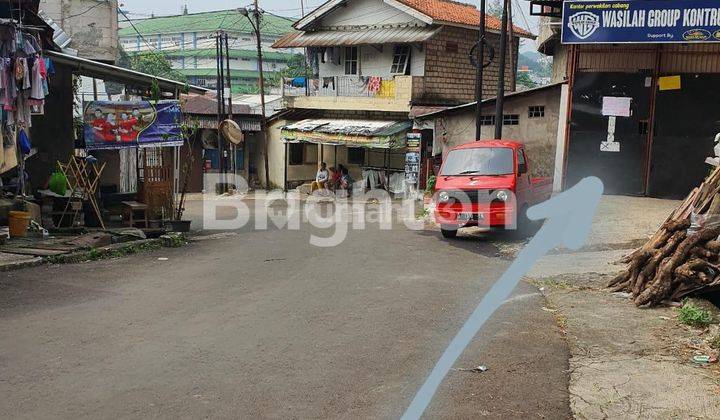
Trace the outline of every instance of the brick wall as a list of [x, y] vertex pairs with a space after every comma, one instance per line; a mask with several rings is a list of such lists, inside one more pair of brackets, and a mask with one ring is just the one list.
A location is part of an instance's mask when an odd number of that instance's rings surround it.
[[[414, 90], [421, 95], [416, 101], [428, 104], [458, 104], [474, 101], [476, 70], [469, 60], [469, 54], [471, 49], [478, 37], [478, 32], [470, 29], [446, 26], [434, 37], [425, 43], [426, 52], [425, 73], [421, 92], [419, 86]], [[490, 66], [485, 69], [483, 84], [483, 97], [496, 97], [499, 71], [499, 50], [500, 38], [498, 34], [487, 33], [488, 41], [495, 49], [495, 59]], [[506, 72], [505, 87], [508, 92], [512, 90], [515, 74], [509, 52], [506, 61]], [[513, 51], [515, 58], [513, 62], [517, 63], [518, 38], [515, 38], [515, 45]]]

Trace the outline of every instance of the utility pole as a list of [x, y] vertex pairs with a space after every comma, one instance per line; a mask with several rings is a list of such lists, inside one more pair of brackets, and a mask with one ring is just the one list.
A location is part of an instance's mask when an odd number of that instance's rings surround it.
[[270, 189], [269, 172], [269, 140], [267, 135], [266, 118], [266, 110], [264, 84], [263, 60], [262, 51], [260, 25], [260, 10], [258, 4], [258, 0], [254, 0], [254, 10], [255, 26], [257, 45], [257, 51], [259, 67], [259, 84], [260, 88], [261, 110], [262, 115], [261, 124], [262, 131], [265, 142], [265, 151], [264, 160], [266, 184], [266, 188]]
[[507, 44], [508, 21], [507, 17], [508, 13], [508, 4], [509, 0], [503, 0], [503, 7], [500, 40], [499, 64], [498, 87], [498, 92], [496, 98], [495, 127], [495, 139], [502, 139], [505, 86], [505, 74], [506, 66]]
[[[257, 44], [257, 50], [259, 73], [259, 82], [261, 105], [261, 131], [263, 136], [265, 147], [264, 161], [266, 188], [270, 188], [269, 171], [269, 159], [268, 155], [269, 149], [269, 142], [267, 134], [266, 119], [266, 110], [264, 86], [264, 78], [263, 61], [261, 40], [260, 23], [261, 16], [263, 12], [258, 5], [258, 0], [254, 0], [253, 9], [251, 12], [248, 7], [238, 9], [239, 12], [248, 19], [255, 32]], [[252, 12], [252, 18], [249, 16]]]
[[215, 38], [216, 42], [216, 77], [217, 123], [217, 135], [219, 159], [219, 168], [221, 188], [221, 192], [226, 192], [225, 177], [225, 151], [222, 136], [220, 130], [220, 126], [224, 116], [224, 74], [223, 45], [223, 37], [222, 32], [218, 31]]
[[481, 5], [480, 10], [481, 14], [479, 28], [479, 37], [477, 49], [477, 55], [476, 88], [475, 96], [476, 102], [476, 108], [475, 112], [476, 122], [476, 132], [475, 137], [476, 141], [482, 139], [482, 108], [483, 86], [484, 69], [485, 31], [486, 20], [485, 18], [486, 8], [486, 0], [481, 0]]
[[[225, 33], [224, 35], [225, 59], [227, 82], [226, 86], [228, 94], [227, 100], [228, 104], [225, 114], [227, 114], [227, 118], [231, 120], [233, 119], [232, 90], [232, 85], [230, 63], [229, 34]], [[237, 175], [236, 160], [236, 145], [233, 143], [230, 144], [230, 167], [234, 176]]]

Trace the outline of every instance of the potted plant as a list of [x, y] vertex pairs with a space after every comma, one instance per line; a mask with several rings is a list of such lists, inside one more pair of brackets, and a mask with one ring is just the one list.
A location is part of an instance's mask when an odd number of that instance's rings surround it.
[[185, 152], [180, 169], [181, 182], [182, 182], [178, 197], [176, 199], [175, 204], [171, 218], [166, 221], [166, 228], [171, 231], [176, 232], [190, 232], [191, 220], [183, 220], [183, 216], [185, 209], [185, 203], [189, 185], [189, 180], [196, 162], [195, 156], [193, 152], [196, 139], [196, 134], [199, 129], [199, 124], [195, 121], [188, 121], [184, 119], [180, 126], [183, 143], [185, 147]]

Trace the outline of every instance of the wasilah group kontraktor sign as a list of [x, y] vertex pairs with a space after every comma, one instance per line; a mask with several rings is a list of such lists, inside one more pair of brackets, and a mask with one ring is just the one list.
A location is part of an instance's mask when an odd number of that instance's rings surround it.
[[700, 42], [720, 42], [720, 0], [644, 0], [622, 1], [581, 1], [565, 1], [563, 8], [562, 42], [568, 44], [593, 43], [677, 43]]

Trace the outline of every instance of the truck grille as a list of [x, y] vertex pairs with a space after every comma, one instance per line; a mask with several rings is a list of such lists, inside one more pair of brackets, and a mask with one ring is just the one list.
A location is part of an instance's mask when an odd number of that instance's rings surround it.
[[492, 194], [493, 190], [444, 190], [448, 193], [450, 200], [447, 204], [467, 202], [468, 199], [471, 204], [486, 204], [492, 202]]

